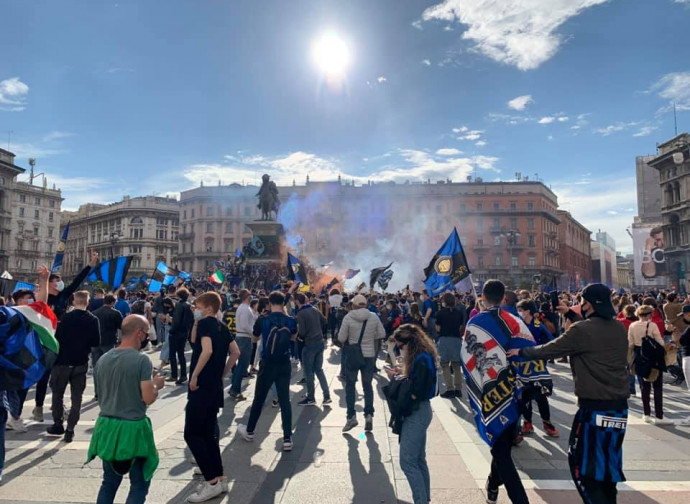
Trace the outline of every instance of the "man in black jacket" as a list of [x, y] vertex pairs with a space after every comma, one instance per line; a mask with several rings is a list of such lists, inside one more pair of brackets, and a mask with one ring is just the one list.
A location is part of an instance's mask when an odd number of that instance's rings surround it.
[[[48, 435], [59, 436], [64, 435], [65, 442], [72, 442], [74, 435], [74, 428], [79, 420], [83, 394], [86, 384], [86, 378], [88, 367], [88, 360], [91, 348], [100, 345], [100, 332], [98, 319], [87, 310], [89, 295], [87, 291], [79, 291], [74, 294], [74, 310], [64, 315], [57, 328], [56, 337], [60, 346], [59, 354], [51, 373], [50, 383], [52, 391], [52, 413], [54, 424], [47, 429]], [[71, 391], [71, 407], [66, 430], [63, 426], [63, 416], [64, 410], [63, 399], [68, 383]]]
[[[187, 300], [189, 296], [189, 292], [184, 288], [177, 290], [176, 294], [180, 301], [175, 306], [172, 317], [172, 323], [169, 336], [171, 374], [167, 381], [174, 381], [179, 385], [187, 382], [186, 361], [184, 353], [187, 340], [194, 322], [194, 316]], [[178, 359], [179, 361], [179, 376], [178, 373]]]
[[123, 318], [120, 312], [114, 308], [116, 300], [113, 295], [109, 294], [104, 297], [103, 305], [94, 311], [93, 315], [97, 317], [100, 327], [100, 345], [96, 346], [91, 349], [91, 356], [92, 366], [94, 370], [94, 386], [96, 379], [95, 367], [100, 357], [113, 348], [114, 348], [117, 342], [117, 331], [121, 329]]

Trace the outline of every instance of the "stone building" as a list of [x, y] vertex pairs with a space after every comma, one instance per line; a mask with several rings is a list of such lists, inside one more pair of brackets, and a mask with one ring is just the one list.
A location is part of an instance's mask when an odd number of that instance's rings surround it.
[[608, 233], [599, 231], [595, 236], [595, 240], [591, 242], [592, 274], [592, 282], [597, 283], [602, 283], [611, 288], [615, 287], [617, 281], [616, 248], [615, 241]]
[[[334, 262], [341, 267], [366, 268], [380, 266], [390, 260], [396, 261], [396, 268], [412, 282], [421, 281], [423, 269], [454, 227], [458, 229], [476, 282], [493, 276], [503, 278], [511, 285], [530, 285], [535, 279], [547, 284], [561, 273], [558, 229], [561, 219], [557, 213], [557, 199], [554, 193], [541, 182], [487, 182], [477, 181], [458, 183], [443, 180], [436, 183], [383, 183], [358, 185], [341, 182], [308, 182], [302, 186], [279, 187], [281, 202], [279, 218], [287, 233], [287, 242], [291, 249], [315, 264]], [[258, 187], [233, 184], [228, 186], [205, 186], [182, 192], [180, 202], [180, 268], [197, 273], [206, 272], [216, 260], [226, 257], [251, 240], [251, 232], [246, 223], [259, 217], [255, 197]]]
[[15, 156], [12, 152], [0, 148], [0, 272], [11, 269], [10, 262], [10, 249], [12, 246], [11, 238], [12, 226], [12, 210], [15, 202], [13, 200], [13, 187], [15, 179], [18, 175], [22, 174], [25, 170], [14, 164]]
[[558, 210], [558, 214], [562, 221], [558, 227], [560, 250], [560, 268], [562, 273], [557, 285], [561, 290], [577, 290], [590, 282], [592, 274], [591, 239], [591, 232], [574, 218], [568, 211]]
[[93, 249], [99, 253], [102, 260], [115, 256], [126, 255], [134, 255], [129, 274], [138, 276], [145, 273], [151, 275], [157, 262], [161, 260], [172, 266], [177, 263], [179, 206], [177, 201], [173, 198], [150, 196], [132, 198], [125, 196], [122, 201], [106, 205], [98, 204], [84, 204], [75, 212], [63, 212], [62, 218], [63, 226], [70, 222], [69, 236], [67, 240], [62, 272], [65, 276], [74, 276], [89, 262], [89, 251]]

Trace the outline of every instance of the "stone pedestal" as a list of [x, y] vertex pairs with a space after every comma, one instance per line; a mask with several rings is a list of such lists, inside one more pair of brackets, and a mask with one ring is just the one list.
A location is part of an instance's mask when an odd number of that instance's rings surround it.
[[246, 254], [247, 262], [251, 264], [270, 263], [280, 263], [284, 262], [283, 252], [285, 249], [285, 232], [282, 224], [275, 221], [253, 221], [246, 224], [252, 231], [255, 238], [258, 238], [263, 246], [263, 253], [259, 254], [254, 249], [250, 243]]

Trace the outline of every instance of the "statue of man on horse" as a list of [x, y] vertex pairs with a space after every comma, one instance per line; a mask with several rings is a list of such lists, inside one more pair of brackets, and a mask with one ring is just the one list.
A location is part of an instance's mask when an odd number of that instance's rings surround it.
[[259, 198], [259, 202], [257, 206], [262, 212], [261, 220], [273, 220], [271, 213], [275, 212], [277, 218], [277, 213], [280, 205], [280, 201], [278, 195], [279, 192], [274, 181], [270, 181], [270, 177], [267, 173], [262, 176], [262, 185], [256, 196]]

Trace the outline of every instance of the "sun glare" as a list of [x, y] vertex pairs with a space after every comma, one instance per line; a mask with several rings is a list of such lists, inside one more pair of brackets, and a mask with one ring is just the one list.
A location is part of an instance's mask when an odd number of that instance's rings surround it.
[[344, 74], [350, 62], [350, 52], [346, 43], [334, 33], [327, 33], [313, 43], [313, 56], [316, 64], [321, 71], [327, 75], [331, 76]]

